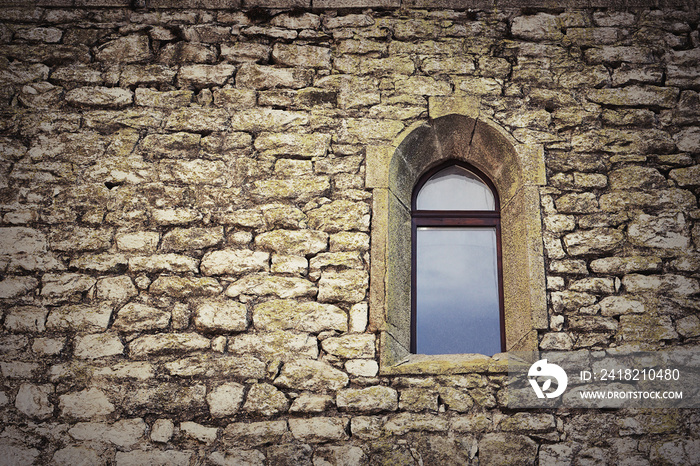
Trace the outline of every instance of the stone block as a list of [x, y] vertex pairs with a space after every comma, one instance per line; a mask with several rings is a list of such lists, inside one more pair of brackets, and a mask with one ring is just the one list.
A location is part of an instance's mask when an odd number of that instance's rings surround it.
[[278, 330], [277, 331], [253, 334], [240, 334], [229, 338], [228, 345], [228, 350], [236, 354], [258, 355], [262, 358], [269, 361], [279, 358], [286, 360], [301, 357], [316, 359], [319, 353], [318, 343], [315, 337], [311, 335]]
[[156, 273], [161, 272], [174, 273], [189, 272], [196, 273], [198, 270], [199, 261], [188, 256], [180, 255], [179, 254], [157, 254], [150, 256], [134, 256], [129, 259], [129, 269], [133, 272], [139, 272]]
[[124, 346], [118, 336], [112, 333], [101, 333], [76, 337], [74, 345], [74, 355], [79, 358], [84, 359], [95, 359], [118, 355], [122, 355], [124, 350]]
[[134, 63], [147, 61], [152, 57], [149, 45], [148, 37], [144, 35], [132, 35], [123, 37], [108, 42], [98, 48], [95, 53], [95, 57], [97, 61], [108, 63]]
[[62, 416], [77, 419], [91, 419], [105, 416], [113, 412], [115, 408], [103, 391], [97, 388], [91, 388], [59, 396], [59, 406]]
[[537, 444], [527, 436], [508, 433], [488, 433], [483, 436], [479, 442], [479, 463], [490, 466], [503, 464], [516, 465], [525, 465], [530, 464], [534, 461], [537, 454]]
[[341, 231], [369, 231], [370, 216], [369, 207], [365, 202], [354, 202], [346, 200], [338, 200], [322, 206], [317, 209], [311, 210], [307, 212], [309, 220], [309, 226], [314, 229], [334, 233]]
[[253, 310], [253, 321], [257, 329], [266, 330], [292, 330], [315, 333], [330, 330], [347, 331], [347, 315], [345, 311], [333, 305], [314, 302], [299, 302], [295, 300], [271, 300], [256, 305]]
[[288, 432], [287, 421], [281, 420], [275, 421], [249, 422], [236, 422], [228, 424], [224, 430], [223, 434], [222, 443], [228, 446], [240, 446], [253, 447], [278, 443], [282, 438], [284, 434]]
[[283, 392], [279, 391], [276, 387], [266, 383], [260, 383], [252, 386], [248, 392], [243, 410], [254, 415], [260, 415], [268, 417], [281, 413], [286, 412], [289, 406], [289, 402]]
[[310, 85], [313, 78], [313, 71], [299, 68], [286, 68], [282, 67], [258, 65], [253, 63], [248, 63], [241, 66], [236, 75], [236, 86], [240, 88], [245, 88], [261, 90], [263, 89], [286, 88], [299, 89]]
[[217, 437], [218, 429], [215, 427], [207, 427], [191, 421], [180, 422], [180, 432], [186, 436], [194, 439], [200, 442], [207, 444], [213, 443]]
[[274, 381], [274, 385], [295, 390], [309, 390], [314, 392], [325, 390], [338, 390], [346, 386], [348, 382], [348, 376], [343, 372], [324, 362], [320, 361], [305, 359], [299, 359], [285, 363], [282, 367], [280, 374]]
[[228, 64], [211, 65], [203, 64], [189, 65], [181, 67], [177, 76], [177, 82], [179, 87], [184, 88], [190, 88], [199, 89], [214, 86], [223, 86], [233, 75], [235, 71], [235, 66]]
[[147, 358], [153, 356], [164, 354], [180, 354], [210, 348], [210, 340], [196, 333], [159, 333], [161, 334], [143, 335], [138, 337], [129, 343], [129, 355], [133, 358]]
[[160, 450], [133, 450], [128, 452], [118, 451], [115, 457], [115, 466], [137, 466], [145, 463], [152, 464], [157, 464], [177, 466], [186, 466], [190, 464], [193, 453], [192, 451]]
[[289, 428], [294, 438], [300, 441], [312, 443], [320, 443], [330, 441], [346, 440], [348, 437], [346, 430], [349, 423], [348, 419], [344, 418], [326, 417], [317, 417], [308, 419], [297, 419], [295, 418], [289, 419]]
[[285, 132], [283, 133], [271, 133], [263, 132], [255, 139], [254, 146], [256, 150], [265, 155], [275, 155], [298, 156], [306, 158], [321, 157], [325, 156], [330, 145], [331, 139], [331, 134], [315, 133], [310, 134]]
[[321, 343], [323, 350], [330, 354], [346, 359], [363, 358], [374, 359], [375, 351], [375, 336], [372, 334], [349, 334], [336, 337], [331, 337], [323, 340]]
[[117, 330], [132, 333], [147, 330], [165, 329], [170, 325], [171, 313], [166, 310], [139, 303], [127, 303], [119, 311], [112, 327]]
[[200, 265], [203, 275], [239, 275], [250, 272], [267, 271], [270, 257], [269, 253], [244, 249], [235, 250], [231, 249], [226, 250], [212, 251], [205, 254]]
[[174, 297], [207, 296], [219, 295], [223, 290], [222, 286], [214, 278], [201, 277], [199, 278], [193, 277], [159, 276], [149, 287], [150, 292], [157, 295], [168, 295]]
[[310, 68], [318, 68], [331, 69], [331, 48], [308, 45], [287, 44], [277, 43], [273, 46], [272, 53], [272, 59], [277, 63], [291, 67]]
[[48, 317], [46, 326], [48, 330], [61, 331], [96, 332], [105, 331], [109, 324], [112, 312], [111, 307], [105, 305], [95, 306], [78, 304], [58, 307], [51, 310]]
[[618, 230], [606, 228], [597, 228], [597, 229], [581, 231], [568, 234], [564, 237], [564, 244], [569, 254], [574, 255], [586, 255], [606, 253], [613, 251], [624, 241], [625, 237], [624, 233]]
[[369, 278], [367, 272], [363, 270], [348, 270], [344, 271], [324, 271], [319, 281], [318, 298], [319, 302], [343, 302], [356, 303], [364, 299], [369, 285]]
[[53, 394], [54, 388], [52, 384], [37, 385], [28, 383], [24, 383], [20, 386], [15, 399], [15, 407], [22, 413], [30, 417], [42, 419], [53, 416], [54, 407], [48, 397]]
[[198, 303], [195, 311], [194, 322], [195, 326], [199, 331], [221, 333], [228, 333], [236, 331], [244, 331], [248, 326], [247, 310], [245, 305], [231, 300], [219, 301], [209, 300]]
[[5, 328], [10, 331], [15, 332], [44, 332], [48, 310], [42, 307], [30, 306], [23, 306], [19, 307], [14, 307], [5, 312]]

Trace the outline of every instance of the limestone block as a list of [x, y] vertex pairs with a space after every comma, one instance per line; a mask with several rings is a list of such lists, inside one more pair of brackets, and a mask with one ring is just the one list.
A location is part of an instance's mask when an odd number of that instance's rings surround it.
[[278, 132], [279, 131], [286, 131], [293, 127], [300, 126], [305, 126], [309, 124], [309, 116], [303, 112], [280, 110], [264, 108], [257, 108], [234, 113], [231, 119], [231, 128], [235, 131], [257, 132], [268, 131]]
[[66, 100], [70, 105], [100, 108], [122, 108], [131, 105], [133, 101], [133, 92], [129, 90], [120, 88], [96, 87], [80, 87], [67, 92], [65, 96]]
[[257, 90], [279, 88], [288, 88], [297, 89], [307, 87], [311, 84], [313, 77], [313, 71], [297, 68], [284, 68], [247, 63], [242, 65], [236, 76], [236, 83], [237, 87], [242, 88], [256, 89]]
[[63, 88], [61, 87], [55, 86], [47, 82], [40, 82], [38, 83], [31, 83], [23, 86], [18, 95], [18, 100], [27, 107], [38, 109], [46, 109], [57, 105], [60, 101], [63, 94]]
[[299, 334], [291, 332], [278, 330], [278, 331], [254, 334], [240, 334], [229, 338], [228, 346], [228, 350], [235, 354], [241, 354], [258, 355], [267, 360], [272, 360], [278, 358], [287, 360], [298, 357], [317, 358], [319, 353], [318, 344], [316, 338], [308, 334]]
[[[178, 70], [159, 64], [148, 64], [146, 65], [127, 65], [122, 68], [119, 79], [120, 85], [124, 87], [131, 86], [139, 84], [143, 84], [155, 86], [166, 83], [171, 84]], [[147, 91], [140, 95], [143, 97], [156, 92], [151, 89], [143, 88], [136, 89], [137, 102], [138, 102], [139, 90]], [[184, 94], [188, 94], [188, 91], [174, 91]]]
[[[245, 28], [241, 31], [244, 35], [251, 36], [261, 35], [279, 39], [292, 40], [298, 37], [298, 32], [278, 27], [266, 27], [254, 25]], [[289, 6], [288, 2], [285, 6]], [[303, 5], [307, 5], [305, 2]]]
[[317, 333], [328, 330], [347, 331], [347, 314], [341, 309], [333, 305], [314, 302], [299, 302], [295, 300], [272, 300], [256, 305], [253, 310], [253, 321], [257, 330], [294, 330], [306, 332]]
[[146, 431], [147, 426], [143, 419], [139, 418], [125, 419], [110, 424], [95, 422], [79, 422], [69, 429], [68, 433], [76, 440], [83, 441], [93, 441], [109, 443], [122, 447], [130, 447], [138, 443], [143, 437]]
[[129, 276], [123, 275], [121, 276], [103, 278], [97, 281], [96, 288], [96, 299], [108, 301], [118, 305], [126, 302], [132, 298], [138, 295], [138, 291]]
[[113, 40], [108, 42], [98, 48], [95, 53], [95, 60], [107, 63], [132, 63], [146, 61], [150, 59], [151, 55], [148, 38], [144, 35], [132, 35]]
[[327, 268], [342, 269], [350, 268], [355, 269], [364, 269], [364, 263], [359, 253], [355, 252], [331, 252], [329, 253], [321, 253], [312, 258], [309, 262], [309, 277], [313, 280], [317, 279], [321, 276], [321, 271]]
[[324, 412], [334, 405], [333, 398], [329, 395], [317, 395], [309, 393], [302, 393], [293, 401], [289, 411], [292, 413], [319, 413]]
[[585, 293], [569, 291], [563, 291], [561, 292], [552, 292], [551, 295], [552, 306], [556, 312], [561, 312], [565, 310], [570, 311], [577, 311], [582, 307], [593, 305], [596, 301], [595, 296]]
[[353, 437], [363, 440], [369, 440], [379, 438], [383, 433], [383, 426], [386, 421], [386, 417], [372, 416], [354, 416], [351, 421], [351, 430]]
[[367, 272], [363, 270], [348, 270], [344, 271], [324, 271], [319, 281], [318, 298], [319, 302], [343, 302], [356, 303], [364, 299], [368, 288], [369, 281]]
[[15, 361], [13, 362], [0, 362], [0, 367], [3, 377], [11, 379], [24, 379], [35, 378], [40, 372], [39, 364], [27, 362]]
[[200, 376], [209, 378], [216, 377], [220, 377], [229, 378], [233, 377], [250, 378], [264, 378], [266, 373], [266, 364], [255, 357], [249, 356], [218, 356], [211, 354], [200, 354], [166, 363], [165, 367], [170, 374], [174, 376], [187, 377]]
[[368, 307], [367, 303], [357, 303], [350, 308], [349, 315], [349, 331], [355, 333], [361, 333], [365, 331], [368, 323]]
[[613, 316], [627, 314], [643, 314], [645, 311], [645, 306], [643, 302], [622, 296], [608, 296], [599, 302], [602, 316]]
[[342, 142], [353, 143], [368, 143], [378, 140], [392, 141], [404, 128], [404, 124], [400, 121], [388, 119], [383, 119], [379, 120], [366, 118], [350, 118], [346, 120], [347, 128], [347, 135], [342, 135]]
[[169, 419], [157, 419], [153, 424], [151, 428], [150, 439], [154, 442], [163, 443], [167, 443], [172, 438], [174, 431], [174, 423]]
[[452, 94], [452, 88], [450, 83], [425, 76], [414, 76], [408, 77], [399, 75], [394, 80], [394, 88], [400, 93], [428, 96], [440, 96]]
[[52, 460], [52, 464], [59, 466], [88, 465], [87, 464], [99, 466], [105, 465], [107, 460], [103, 455], [102, 457], [97, 450], [83, 446], [67, 446], [56, 451], [53, 455]]
[[554, 430], [556, 427], [555, 418], [550, 414], [515, 413], [511, 416], [505, 417], [498, 424], [502, 431], [506, 432], [511, 431], [538, 432], [546, 432]]
[[201, 277], [199, 278], [191, 277], [159, 276], [149, 287], [150, 292], [157, 295], [168, 295], [174, 297], [209, 296], [219, 295], [223, 289], [217, 280], [211, 278]]
[[310, 134], [296, 133], [269, 133], [265, 132], [258, 135], [254, 142], [254, 146], [261, 154], [270, 155], [294, 155], [306, 158], [319, 157], [325, 156], [331, 141], [331, 135], [323, 133], [314, 133]]
[[336, 356], [347, 359], [358, 358], [374, 358], [375, 352], [375, 334], [347, 334], [337, 337], [332, 337], [325, 339], [321, 342], [322, 348], [327, 352]]
[[596, 277], [588, 277], [578, 280], [569, 282], [569, 290], [602, 294], [612, 294], [616, 292], [615, 283], [612, 278]]
[[212, 251], [207, 253], [203, 258], [200, 266], [201, 270], [204, 275], [239, 275], [251, 272], [267, 271], [270, 258], [270, 253], [258, 251], [253, 251], [245, 249], [228, 249], [226, 250]]
[[275, 379], [274, 384], [278, 386], [298, 390], [309, 390], [315, 392], [325, 390], [337, 390], [347, 385], [348, 381], [348, 376], [343, 372], [336, 369], [327, 363], [320, 361], [305, 359], [300, 359], [285, 363], [283, 366], [279, 376]]
[[614, 319], [610, 317], [589, 316], [571, 315], [568, 320], [570, 330], [585, 332], [613, 332], [617, 330], [618, 326], [618, 322]]
[[686, 168], [682, 168], [671, 170], [669, 177], [673, 180], [680, 186], [696, 186], [700, 185], [700, 165], [696, 165]]
[[234, 44], [220, 44], [221, 51], [220, 56], [223, 61], [240, 63], [255, 62], [267, 62], [271, 52], [271, 47], [265, 44], [243, 42], [239, 42]]
[[248, 392], [245, 404], [244, 403], [243, 410], [249, 413], [265, 416], [272, 416], [281, 413], [286, 412], [289, 406], [288, 400], [284, 394], [272, 385], [265, 383], [260, 383], [252, 386]]
[[438, 407], [438, 393], [432, 390], [417, 387], [400, 390], [399, 408], [404, 411], [411, 411], [416, 412], [426, 410], [426, 409], [437, 413]]
[[289, 420], [289, 428], [294, 438], [300, 441], [312, 443], [320, 443], [330, 441], [344, 440], [348, 438], [346, 431], [349, 422], [347, 418], [321, 417], [305, 419], [293, 418]]
[[25, 84], [36, 81], [46, 81], [49, 76], [50, 68], [42, 63], [26, 64], [18, 62], [14, 62], [4, 67], [0, 73], [0, 82], [10, 84]]
[[115, 407], [101, 390], [97, 388], [91, 388], [59, 396], [59, 406], [62, 416], [77, 419], [89, 419], [110, 414], [114, 411]]
[[220, 222], [224, 224], [247, 228], [259, 228], [264, 226], [264, 221], [263, 216], [258, 209], [242, 209], [230, 212], [222, 212], [217, 214], [217, 217]]
[[230, 382], [214, 387], [206, 397], [210, 413], [214, 417], [224, 417], [232, 415], [239, 411], [243, 398], [244, 392], [244, 386], [234, 382]]
[[610, 189], [622, 190], [631, 189], [643, 189], [641, 190], [661, 188], [666, 185], [666, 179], [659, 171], [653, 168], [632, 166], [616, 170], [609, 173]]
[[70, 268], [79, 270], [103, 273], [116, 273], [123, 272], [128, 264], [127, 256], [120, 254], [103, 253], [101, 254], [90, 254], [82, 255], [71, 260], [70, 264]]
[[527, 436], [507, 433], [488, 433], [483, 436], [479, 442], [479, 463], [487, 466], [504, 464], [515, 465], [528, 465], [535, 461], [537, 453], [537, 444]]
[[187, 450], [182, 451], [172, 450], [133, 450], [127, 452], [119, 451], [116, 453], [115, 462], [115, 466], [137, 466], [145, 464], [181, 466], [188, 466], [194, 453]]
[[375, 377], [377, 374], [379, 369], [378, 364], [375, 360], [361, 359], [354, 359], [346, 361], [345, 366], [346, 371], [351, 375], [358, 377]]
[[47, 418], [53, 415], [54, 406], [49, 400], [49, 395], [53, 395], [54, 389], [52, 384], [39, 385], [23, 383], [18, 390], [15, 400], [15, 406], [19, 411], [28, 416], [38, 418]]
[[392, 388], [383, 386], [374, 386], [362, 389], [343, 389], [337, 392], [336, 403], [339, 408], [354, 411], [368, 412], [395, 411], [398, 409], [398, 394], [396, 390]]
[[[466, 390], [450, 387], [440, 387], [438, 390], [440, 397], [440, 401], [450, 410], [460, 412], [466, 412], [470, 411], [474, 403]], [[478, 430], [478, 427], [472, 425], [468, 431]], [[458, 430], [458, 426], [453, 425], [453, 429]]]
[[46, 318], [48, 313], [48, 309], [42, 307], [30, 306], [23, 306], [21, 307], [14, 307], [8, 310], [5, 316], [5, 329], [15, 332], [43, 332], [45, 329]]
[[216, 441], [218, 429], [214, 427], [207, 427], [191, 421], [180, 422], [180, 430], [184, 435], [204, 443], [209, 444]]
[[46, 325], [47, 330], [59, 331], [98, 332], [106, 330], [110, 321], [112, 310], [110, 306], [102, 305], [98, 306], [86, 305], [68, 305], [54, 308], [50, 311]]
[[678, 333], [682, 336], [686, 338], [692, 338], [700, 335], [700, 318], [694, 315], [690, 315], [680, 319], [676, 321], [676, 329]]
[[596, 229], [588, 230], [571, 233], [564, 236], [564, 244], [569, 254], [574, 255], [584, 255], [606, 253], [613, 251], [623, 242], [625, 237], [624, 233], [618, 230], [607, 228], [598, 228]]
[[0, 449], [3, 453], [3, 466], [29, 466], [35, 464], [35, 460], [39, 457], [40, 451], [27, 445], [23, 442], [17, 441], [11, 438], [5, 438], [0, 441]]
[[38, 355], [51, 356], [59, 354], [63, 350], [65, 343], [62, 339], [46, 338], [35, 338], [32, 347], [32, 351]]
[[674, 135], [674, 139], [679, 150], [691, 152], [696, 154], [700, 152], [700, 128], [694, 127], [683, 130]]
[[199, 132], [210, 131], [225, 131], [228, 129], [229, 115], [224, 109], [210, 108], [184, 107], [171, 112], [165, 123], [165, 129], [175, 131]]
[[690, 245], [690, 239], [687, 233], [687, 226], [683, 215], [679, 214], [676, 216], [652, 216], [645, 214], [640, 214], [628, 225], [628, 235], [632, 244], [642, 246], [662, 249], [671, 252], [680, 253], [687, 250]]
[[[243, 89], [237, 89], [226, 88], [222, 89], [215, 89], [213, 95], [215, 105], [235, 109], [246, 109], [255, 107], [257, 103], [257, 96], [255, 90]], [[238, 77], [240, 74], [240, 70], [237, 75]]]
[[622, 282], [624, 286], [629, 293], [653, 293], [658, 295], [669, 294], [679, 296], [688, 296], [700, 292], [700, 286], [697, 280], [683, 276], [671, 274], [655, 275], [651, 275], [629, 274], [624, 277]]
[[125, 233], [119, 233], [115, 235], [116, 244], [119, 249], [123, 251], [149, 253], [154, 252], [158, 244], [160, 237], [160, 233], [153, 231], [141, 231], [143, 232]]
[[307, 212], [310, 227], [315, 229], [332, 233], [351, 230], [368, 231], [370, 219], [369, 206], [363, 202], [354, 202], [346, 200], [338, 200]]
[[197, 330], [205, 332], [222, 332], [226, 333], [246, 330], [248, 325], [247, 310], [245, 305], [231, 300], [220, 301], [210, 300], [206, 300], [198, 304], [195, 311], [194, 323]]
[[224, 239], [223, 227], [220, 226], [216, 227], [175, 228], [164, 235], [161, 248], [166, 251], [181, 251], [195, 249], [203, 249], [218, 245], [222, 243]]
[[346, 15], [338, 16], [336, 17], [324, 16], [323, 20], [323, 24], [326, 28], [330, 29], [350, 27], [351, 28], [357, 28], [374, 25], [375, 21], [370, 14], [348, 14]]
[[265, 274], [250, 274], [232, 283], [226, 290], [226, 296], [234, 298], [242, 294], [246, 295], [263, 296], [275, 296], [281, 298], [292, 298], [306, 296], [313, 296], [317, 293], [317, 289], [312, 282], [302, 278], [272, 276]]
[[629, 257], [613, 257], [596, 259], [591, 262], [591, 270], [597, 273], [614, 274], [616, 275], [637, 272], [641, 272], [660, 271], [662, 263], [661, 258], [650, 256], [631, 256]]
[[665, 315], [635, 314], [620, 315], [619, 332], [619, 338], [626, 343], [642, 343], [657, 344], [663, 340], [673, 340], [679, 337], [674, 328], [670, 317]]
[[307, 218], [305, 214], [299, 209], [293, 206], [282, 204], [267, 204], [260, 207], [261, 208], [265, 222], [269, 227], [286, 229], [287, 228], [292, 229], [307, 228], [306, 222]]
[[539, 348], [543, 350], [571, 350], [573, 347], [573, 342], [569, 334], [562, 332], [554, 332], [545, 334], [540, 343]]
[[232, 30], [230, 27], [222, 26], [217, 26], [206, 24], [198, 24], [193, 26], [185, 26], [182, 28], [182, 32], [184, 39], [190, 42], [201, 43], [208, 43], [217, 44], [223, 42], [227, 42], [232, 39]]
[[257, 246], [283, 254], [304, 255], [315, 254], [327, 249], [328, 239], [328, 234], [320, 231], [312, 230], [276, 230], [270, 232], [262, 233], [255, 238], [255, 242]]
[[263, 466], [266, 458], [264, 454], [257, 450], [246, 450], [234, 448], [227, 450], [225, 456], [223, 453], [217, 452], [212, 453], [208, 458], [213, 464], [222, 465], [260, 466]]
[[52, 250], [68, 252], [87, 251], [91, 251], [106, 249], [110, 247], [113, 235], [111, 229], [94, 229], [77, 227], [65, 230], [53, 232], [49, 235], [50, 244]]
[[272, 55], [272, 59], [277, 63], [291, 67], [312, 68], [320, 68], [331, 69], [331, 52], [330, 48], [315, 46], [277, 43], [273, 46]]
[[193, 333], [172, 333], [168, 334], [162, 333], [151, 335], [143, 335], [133, 340], [129, 345], [129, 353], [131, 357], [139, 358], [162, 354], [181, 353], [185, 353], [209, 348], [210, 344], [210, 340], [200, 335]]
[[149, 273], [168, 272], [172, 273], [185, 272], [190, 272], [197, 273], [199, 269], [199, 264], [198, 260], [188, 256], [173, 254], [158, 254], [150, 256], [135, 256], [128, 259], [129, 269], [133, 272], [145, 272]]
[[235, 71], [235, 66], [228, 64], [209, 65], [205, 64], [197, 64], [195, 65], [189, 65], [181, 67], [178, 73], [177, 80], [178, 86], [184, 88], [192, 88], [199, 89], [212, 86], [222, 86], [232, 77]]
[[182, 132], [162, 134], [148, 134], [139, 142], [139, 148], [148, 158], [176, 158], [174, 159], [196, 157], [199, 152], [199, 148], [202, 135]]
[[47, 243], [45, 235], [41, 232], [34, 229], [22, 227], [6, 227], [0, 229], [0, 249], [3, 255], [15, 255], [24, 254], [35, 255], [46, 251], [47, 247]]
[[110, 333], [102, 333], [75, 337], [74, 354], [77, 358], [87, 359], [94, 359], [124, 354], [124, 347], [117, 334]]
[[319, 29], [321, 21], [319, 15], [308, 13], [299, 14], [301, 15], [283, 13], [274, 17], [270, 22], [271, 25], [288, 29]]
[[302, 256], [273, 254], [271, 262], [271, 271], [275, 274], [290, 275], [303, 276], [307, 274], [308, 270], [308, 262], [306, 258]]
[[239, 446], [244, 445], [250, 447], [254, 447], [279, 442], [284, 434], [288, 432], [287, 422], [282, 419], [277, 421], [247, 422], [236, 422], [228, 424], [223, 433], [223, 444], [229, 446]]
[[581, 260], [552, 260], [549, 265], [549, 271], [556, 273], [562, 273], [582, 275], [588, 275], [588, 270], [585, 261]]
[[314, 462], [319, 466], [341, 465], [352, 466], [358, 466], [366, 462], [367, 458], [361, 447], [350, 445], [346, 445], [344, 446], [322, 446], [317, 448], [314, 452]]
[[119, 310], [113, 325], [114, 329], [126, 332], [135, 332], [147, 330], [163, 329], [167, 328], [170, 322], [171, 315], [169, 311], [138, 303], [128, 303]]
[[186, 64], [193, 63], [203, 63], [212, 64], [217, 61], [217, 54], [216, 47], [210, 45], [180, 41], [173, 44], [167, 44], [159, 51], [158, 58], [158, 62], [168, 65]]
[[434, 415], [409, 413], [401, 413], [392, 416], [384, 425], [384, 429], [388, 432], [395, 435], [402, 435], [411, 431], [418, 431], [441, 432], [448, 430], [449, 423], [446, 418]]
[[0, 282], [0, 299], [7, 299], [18, 298], [27, 295], [38, 286], [38, 281], [32, 277], [8, 277]]

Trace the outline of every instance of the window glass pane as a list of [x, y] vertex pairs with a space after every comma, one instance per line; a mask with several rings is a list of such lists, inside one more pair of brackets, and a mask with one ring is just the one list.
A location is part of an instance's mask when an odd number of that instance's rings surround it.
[[441, 354], [474, 353], [492, 355], [501, 351], [496, 239], [496, 228], [448, 228], [418, 227], [416, 233], [416, 353], [421, 354]]
[[416, 209], [421, 210], [495, 210], [495, 197], [489, 187], [473, 173], [462, 167], [453, 165], [436, 173], [423, 185], [416, 198]]

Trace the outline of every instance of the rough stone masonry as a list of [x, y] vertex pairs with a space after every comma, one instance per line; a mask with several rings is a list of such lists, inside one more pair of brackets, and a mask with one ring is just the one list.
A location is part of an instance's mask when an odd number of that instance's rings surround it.
[[436, 98], [464, 99], [522, 144], [543, 144], [547, 182], [540, 190], [549, 328], [538, 333], [539, 348], [577, 351], [633, 345], [648, 349], [678, 346], [697, 347], [700, 336], [700, 209], [700, 16], [696, 2], [596, 1], [564, 8], [555, 3], [379, 0], [137, 1], [10, 0], [2, 2], [0, 33], [0, 465], [78, 465], [230, 465], [697, 464], [700, 460], [700, 414], [693, 410], [515, 410], [503, 404], [504, 370], [498, 364], [467, 372], [387, 376], [379, 371], [381, 329], [367, 325], [372, 194], [365, 186], [367, 151], [430, 117], [429, 103]]

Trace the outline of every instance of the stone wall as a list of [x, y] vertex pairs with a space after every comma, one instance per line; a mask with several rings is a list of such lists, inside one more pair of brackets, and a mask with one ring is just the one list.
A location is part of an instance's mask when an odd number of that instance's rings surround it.
[[209, 9], [206, 1], [180, 9], [134, 9], [129, 2], [55, 2], [3, 8], [0, 29], [0, 277], [0, 417], [0, 464], [441, 464], [691, 464], [700, 461], [700, 415], [689, 410], [515, 410], [503, 405], [504, 372], [498, 368], [459, 374], [388, 377], [378, 375], [380, 329], [368, 326], [369, 255], [372, 191], [365, 188], [367, 150], [390, 142], [410, 125], [427, 119], [431, 97], [475, 101], [479, 115], [498, 124], [522, 144], [543, 144], [548, 184], [540, 190], [550, 329], [539, 333], [540, 348], [576, 351], [633, 345], [648, 349], [697, 345], [699, 334], [700, 187], [700, 15], [694, 9], [495, 9], [311, 9], [309, 2], [282, 2], [297, 9]]

